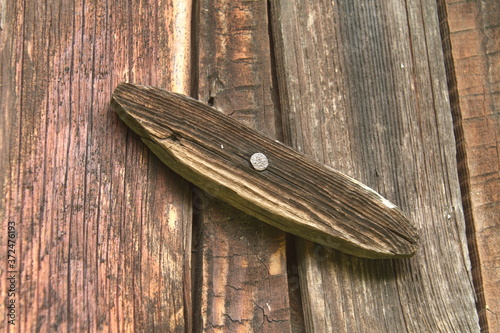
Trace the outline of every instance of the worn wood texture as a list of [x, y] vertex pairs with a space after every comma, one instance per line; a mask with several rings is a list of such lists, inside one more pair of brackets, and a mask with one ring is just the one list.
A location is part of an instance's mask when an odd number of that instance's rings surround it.
[[285, 138], [295, 148], [364, 182], [398, 205], [417, 224], [421, 238], [421, 249], [414, 258], [388, 261], [374, 261], [352, 257], [309, 242], [297, 241], [306, 326], [309, 332], [349, 332], [358, 331], [383, 332], [477, 332], [479, 328], [472, 283], [455, 157], [453, 130], [435, 2], [426, 0], [411, 2], [395, 0], [379, 2], [342, 0], [336, 1], [271, 1], [276, 56]]
[[[209, 192], [197, 193], [194, 199], [194, 207], [199, 227], [199, 238], [196, 249], [198, 257], [196, 274], [201, 277], [197, 284], [197, 300], [195, 308], [195, 327], [197, 331], [220, 332], [252, 331], [257, 332], [287, 332], [291, 330], [285, 255], [285, 236], [283, 232], [258, 221], [215, 199]], [[217, 108], [241, 122], [260, 131], [273, 139], [276, 134], [275, 126], [276, 108], [273, 98], [266, 1], [200, 0], [196, 9], [197, 18], [198, 81], [198, 99]]]
[[440, 0], [440, 20], [446, 59], [449, 88], [457, 141], [459, 169], [463, 200], [468, 226], [467, 234], [472, 263], [472, 270], [478, 299], [477, 304], [483, 331], [499, 332], [500, 330], [500, 250], [500, 172], [499, 146], [500, 139], [500, 101], [499, 97], [500, 87], [500, 5], [498, 1], [460, 1]]
[[[415, 228], [396, 206], [365, 185], [335, 170], [313, 160], [295, 150], [265, 136], [216, 110], [194, 99], [158, 88], [123, 83], [118, 86], [113, 94], [112, 106], [126, 124], [135, 131], [154, 153], [173, 170], [194, 184], [244, 212], [278, 228], [298, 236], [347, 253], [366, 258], [385, 258], [412, 257], [417, 249], [418, 237]], [[266, 169], [256, 170], [251, 159], [257, 152], [267, 160]]]
[[[16, 332], [95, 331], [160, 331], [181, 332], [190, 331], [190, 245], [191, 197], [188, 183], [166, 168], [108, 107], [111, 93], [118, 83], [126, 80], [159, 86], [189, 94], [190, 1], [7, 1], [1, 3], [0, 43], [1, 51], [0, 97], [2, 125], [0, 131], [2, 199], [0, 208], [2, 224], [2, 253], [6, 252], [7, 220], [16, 224], [16, 326], [6, 324], [4, 305], [1, 309], [0, 330]], [[7, 305], [6, 267], [2, 259], [0, 297]]]

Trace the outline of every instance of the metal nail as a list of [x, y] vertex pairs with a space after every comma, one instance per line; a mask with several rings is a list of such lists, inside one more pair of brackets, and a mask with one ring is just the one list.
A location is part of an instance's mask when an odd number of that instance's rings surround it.
[[262, 171], [266, 169], [268, 167], [269, 163], [269, 162], [266, 156], [262, 153], [255, 153], [251, 156], [250, 161], [254, 169], [258, 171]]

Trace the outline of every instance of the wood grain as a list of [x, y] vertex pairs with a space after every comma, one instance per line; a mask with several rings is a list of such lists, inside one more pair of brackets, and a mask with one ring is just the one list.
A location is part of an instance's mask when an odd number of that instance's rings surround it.
[[[196, 100], [160, 89], [123, 83], [118, 86], [113, 94], [112, 106], [128, 126], [133, 129], [156, 155], [173, 170], [202, 189], [211, 190], [212, 195], [259, 219], [283, 230], [315, 242], [355, 255], [370, 258], [387, 258], [408, 257], [415, 254], [418, 236], [415, 229], [396, 206], [371, 189], [344, 174], [320, 164], [290, 148], [268, 138]], [[251, 163], [251, 156], [262, 151], [270, 162], [264, 171], [255, 170]]]
[[[2, 305], [0, 330], [13, 332], [96, 331], [189, 331], [191, 306], [190, 283], [191, 196], [188, 183], [166, 168], [108, 107], [112, 89], [123, 80], [153, 84], [188, 94], [190, 79], [189, 55], [190, 19], [189, 2], [143, 1], [8, 1], [1, 2], [1, 86], [2, 128], [0, 146], [2, 159], [0, 179], [3, 183], [1, 204], [2, 234], [2, 252], [7, 235], [7, 220], [17, 225], [18, 283], [16, 326], [8, 325]], [[0, 295], [3, 305], [6, 300], [6, 269], [2, 265]], [[175, 62], [183, 54], [187, 57]]]
[[[191, 331], [190, 234], [191, 206], [198, 224], [195, 241], [197, 290], [194, 294], [196, 331], [282, 331], [301, 330], [291, 324], [303, 315], [291, 312], [288, 294], [298, 281], [293, 263], [286, 269], [285, 234], [199, 191], [190, 193], [189, 184], [167, 169], [108, 108], [112, 90], [123, 80], [152, 85], [195, 96], [272, 138], [282, 139], [282, 131], [293, 147], [368, 184], [401, 207], [418, 224], [424, 245], [417, 256], [409, 260], [373, 261], [354, 258], [308, 242], [307, 254], [298, 253], [307, 323], [315, 331], [478, 331], [462, 223], [446, 99], [434, 1], [361, 1], [269, 2], [284, 13], [272, 28], [278, 68], [298, 73], [280, 78], [281, 101], [292, 99], [301, 108], [293, 109], [284, 104], [285, 126], [282, 130], [269, 43], [266, 1], [194, 1], [196, 17], [191, 19], [191, 0], [94, 1], [70, 0], [24, 1], [6, 0], [0, 3], [0, 198], [1, 244], [6, 243], [8, 221], [16, 222], [19, 278], [16, 328], [0, 322], [1, 331]], [[471, 213], [475, 220], [478, 254], [475, 275], [483, 275], [486, 314], [491, 332], [498, 322], [496, 265], [498, 206], [493, 137], [498, 138], [497, 1], [446, 1], [456, 69], [460, 109], [463, 117], [465, 168], [469, 170]], [[5, 305], [8, 300], [5, 260], [0, 273], [0, 297]], [[0, 317], [5, 318], [5, 307], [0, 307]]]
[[[199, 228], [199, 241], [196, 248], [198, 259], [197, 275], [201, 277], [198, 284], [199, 299], [196, 303], [195, 330], [202, 332], [287, 332], [291, 331], [287, 279], [285, 233], [258, 220], [218, 200], [209, 191], [197, 193], [195, 197], [195, 215]], [[196, 13], [197, 39], [196, 76], [197, 98], [250, 127], [257, 129], [272, 138], [278, 133], [275, 120], [277, 109], [273, 96], [266, 1], [222, 0], [218, 1], [202, 0], [197, 3]]]
[[435, 3], [431, 1], [406, 2], [397, 0], [380, 2], [340, 1], [272, 1], [273, 28], [280, 97], [286, 142], [309, 155], [365, 183], [396, 203], [418, 226], [422, 247], [415, 257], [403, 260], [373, 261], [351, 257], [309, 242], [298, 241], [299, 268], [307, 330], [311, 332], [352, 332], [356, 331], [385, 332], [451, 332], [477, 332], [479, 328], [465, 237], [465, 228], [456, 169], [454, 138]]
[[500, 33], [498, 23], [500, 19], [500, 7], [498, 2], [462, 1], [443, 1], [438, 1], [443, 45], [445, 51], [450, 99], [454, 118], [455, 134], [457, 139], [458, 163], [462, 194], [467, 225], [467, 238], [472, 261], [472, 270], [477, 297], [477, 306], [481, 320], [482, 331], [500, 332], [500, 296], [497, 292], [500, 288], [500, 250], [496, 245], [500, 243], [500, 162], [498, 150], [500, 134], [498, 86], [500, 75], [499, 69]]

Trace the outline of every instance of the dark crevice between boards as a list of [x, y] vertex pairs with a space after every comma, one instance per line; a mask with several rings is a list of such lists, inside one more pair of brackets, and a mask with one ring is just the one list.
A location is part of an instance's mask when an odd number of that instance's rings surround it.
[[284, 142], [283, 124], [279, 90], [277, 74], [276, 69], [276, 56], [274, 46], [275, 43], [273, 34], [272, 21], [272, 7], [270, 1], [267, 2], [268, 29], [270, 56], [272, 85], [271, 90], [271, 99], [274, 105], [275, 134], [275, 138], [280, 142]]
[[[290, 321], [292, 332], [305, 332], [305, 327], [303, 307], [300, 286], [299, 270], [296, 249], [295, 236], [288, 233], [286, 235], [286, 261], [288, 289], [290, 312]], [[272, 25], [272, 8], [271, 1], [267, 0], [267, 5], [268, 31], [270, 55], [272, 84], [271, 91], [271, 98], [274, 105], [275, 115], [274, 113], [276, 139], [283, 143], [284, 141], [282, 110], [280, 100], [280, 94], [276, 69], [276, 55], [274, 46], [275, 42], [274, 33]]]
[[286, 235], [286, 252], [287, 274], [288, 288], [289, 298], [290, 314], [291, 316], [290, 321], [292, 329], [292, 332], [305, 332], [304, 314], [302, 300], [300, 285], [300, 279], [297, 255], [296, 242], [296, 236], [288, 233]]
[[[203, 191], [191, 183], [190, 187], [192, 211], [191, 256], [191, 302], [192, 310], [190, 316], [185, 317], [186, 322], [185, 329], [186, 333], [190, 330], [201, 333], [203, 325], [202, 321], [201, 304], [202, 281], [203, 258], [202, 251], [199, 247], [200, 243], [202, 214], [201, 206], [203, 202]], [[199, 53], [200, 19], [200, 0], [192, 0], [191, 27], [191, 64], [190, 69], [191, 73], [190, 92], [191, 97], [198, 99], [199, 95]]]
[[437, 0], [439, 24], [444, 57], [450, 105], [453, 121], [454, 132], [457, 155], [456, 154], [462, 203], [463, 206], [466, 229], [467, 242], [471, 264], [471, 271], [476, 297], [476, 306], [479, 318], [479, 322], [481, 330], [487, 330], [486, 304], [482, 280], [481, 265], [478, 251], [474, 217], [472, 213], [470, 182], [470, 176], [467, 161], [467, 152], [465, 142], [459, 97], [451, 44], [445, 0]]
[[192, 0], [191, 27], [191, 32], [190, 36], [191, 40], [190, 46], [191, 52], [190, 75], [191, 73], [190, 88], [190, 94], [194, 99], [198, 99], [199, 91], [199, 53], [200, 19], [200, 0]]
[[203, 256], [200, 242], [203, 217], [203, 206], [206, 202], [203, 190], [202, 190], [192, 184], [190, 186], [190, 190], [192, 201], [192, 232], [191, 265], [191, 281], [192, 303], [193, 309], [192, 314], [192, 318], [185, 318], [188, 320], [193, 320], [191, 326], [194, 332], [199, 332], [203, 331], [202, 327], [203, 323], [202, 320], [201, 305], [202, 283]]

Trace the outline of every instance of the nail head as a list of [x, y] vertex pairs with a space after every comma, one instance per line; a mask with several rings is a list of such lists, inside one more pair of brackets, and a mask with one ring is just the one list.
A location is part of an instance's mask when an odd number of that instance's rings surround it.
[[253, 168], [258, 171], [262, 171], [266, 169], [268, 167], [269, 163], [269, 162], [266, 156], [262, 153], [255, 153], [251, 156], [250, 161], [251, 163]]

